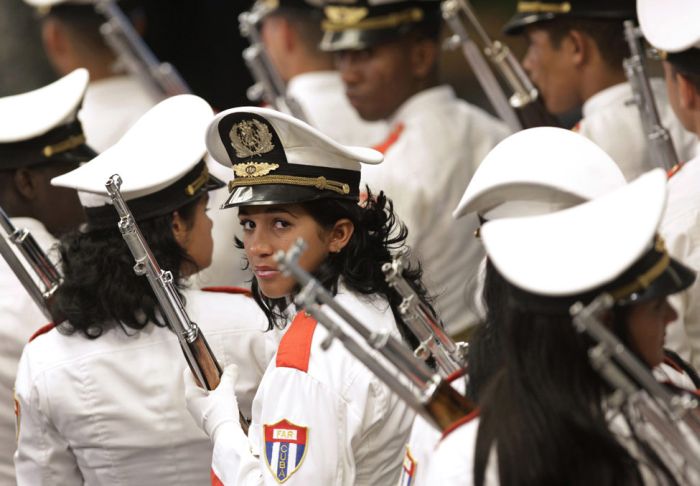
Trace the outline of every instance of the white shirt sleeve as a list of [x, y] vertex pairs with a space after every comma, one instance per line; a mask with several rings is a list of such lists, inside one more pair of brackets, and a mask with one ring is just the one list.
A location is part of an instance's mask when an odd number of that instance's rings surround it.
[[35, 486], [48, 485], [82, 485], [84, 481], [75, 457], [69, 443], [63, 438], [50, 419], [49, 403], [45, 394], [42, 376], [32, 378], [30, 360], [26, 350], [20, 361], [15, 388], [18, 411], [18, 446], [14, 456], [17, 484]]

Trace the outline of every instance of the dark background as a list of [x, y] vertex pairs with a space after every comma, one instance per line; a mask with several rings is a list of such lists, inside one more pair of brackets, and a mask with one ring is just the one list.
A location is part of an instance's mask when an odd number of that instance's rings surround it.
[[[159, 58], [175, 65], [195, 93], [205, 98], [218, 110], [248, 104], [244, 91], [253, 82], [241, 58], [241, 52], [247, 43], [238, 33], [238, 14], [253, 2], [246, 0], [140, 0], [146, 20], [145, 40]], [[42, 50], [38, 22], [32, 9], [21, 0], [0, 0], [0, 97], [35, 89], [57, 79]], [[471, 74], [469, 67], [459, 51], [445, 52], [442, 67], [443, 79], [453, 85], [461, 97], [490, 110], [478, 84]], [[501, 38], [500, 29], [514, 11], [516, 0], [472, 0], [472, 4], [489, 33], [495, 38]], [[519, 58], [525, 46], [521, 39], [508, 38], [507, 42]]]

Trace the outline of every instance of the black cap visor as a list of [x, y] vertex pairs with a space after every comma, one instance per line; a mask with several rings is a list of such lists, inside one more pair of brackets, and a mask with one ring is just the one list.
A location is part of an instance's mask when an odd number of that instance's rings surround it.
[[357, 200], [357, 194], [342, 195], [336, 192], [328, 190], [319, 190], [313, 187], [309, 187], [281, 184], [264, 184], [262, 185], [249, 185], [234, 187], [227, 199], [220, 209], [243, 206], [255, 206], [289, 204], [293, 204], [327, 198]]

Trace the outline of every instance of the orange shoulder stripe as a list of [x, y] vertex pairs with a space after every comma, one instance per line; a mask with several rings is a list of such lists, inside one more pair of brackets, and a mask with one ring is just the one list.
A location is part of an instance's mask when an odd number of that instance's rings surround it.
[[374, 146], [373, 148], [383, 154], [400, 138], [400, 136], [404, 129], [403, 123], [396, 124], [396, 126], [388, 136], [386, 140], [381, 143]]
[[220, 480], [212, 468], [210, 471], [211, 486], [224, 486], [223, 482]]
[[207, 292], [221, 293], [234, 294], [242, 294], [248, 297], [252, 297], [252, 292], [248, 289], [240, 287], [232, 286], [211, 286], [209, 287], [204, 287], [200, 290]]
[[281, 340], [277, 351], [276, 364], [277, 368], [293, 368], [307, 373], [310, 358], [311, 346], [313, 335], [317, 324], [316, 320], [301, 310], [295, 317], [286, 333]]
[[34, 332], [29, 339], [29, 342], [31, 342], [38, 337], [42, 335], [47, 333], [57, 326], [52, 322], [41, 327]]
[[471, 421], [479, 416], [480, 412], [478, 408], [475, 408], [472, 412], [451, 424], [443, 433], [440, 440], [442, 440], [450, 434], [461, 426]]

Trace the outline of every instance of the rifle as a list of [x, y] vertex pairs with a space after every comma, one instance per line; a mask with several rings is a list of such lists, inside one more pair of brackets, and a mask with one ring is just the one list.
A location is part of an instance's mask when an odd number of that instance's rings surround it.
[[408, 249], [404, 247], [395, 254], [391, 263], [385, 263], [382, 267], [387, 282], [403, 299], [399, 307], [399, 312], [409, 328], [419, 341], [419, 345], [413, 353], [419, 359], [426, 360], [432, 355], [443, 375], [448, 376], [466, 368], [467, 343], [455, 343], [447, 334], [431, 307], [417, 295], [415, 291], [402, 275], [406, 264]]
[[645, 51], [642, 44], [642, 37], [641, 29], [631, 20], [627, 20], [623, 23], [626, 40], [630, 50], [630, 57], [624, 59], [623, 64], [626, 76], [631, 86], [634, 95], [633, 102], [637, 106], [653, 158], [665, 171], [670, 171], [679, 164], [678, 157], [668, 130], [662, 124], [658, 112], [653, 92], [647, 75], [645, 63]]
[[161, 269], [134, 218], [120, 191], [122, 181], [119, 175], [115, 174], [105, 184], [114, 206], [120, 218], [118, 227], [135, 260], [134, 271], [139, 276], [145, 275], [157, 299], [166, 320], [177, 337], [188, 364], [198, 382], [209, 391], [215, 389], [219, 384], [222, 371], [205, 338], [196, 323], [191, 321], [178, 294], [173, 281], [172, 273]]
[[265, 48], [260, 35], [259, 25], [263, 18], [270, 13], [271, 9], [265, 2], [256, 2], [251, 10], [242, 12], [239, 16], [239, 30], [242, 36], [246, 37], [251, 45], [243, 50], [243, 58], [256, 83], [247, 90], [247, 97], [252, 102], [263, 101], [277, 110], [289, 114], [302, 121], [307, 121], [307, 117], [298, 102], [286, 95], [286, 85], [275, 68]]
[[95, 11], [106, 18], [106, 22], [100, 27], [100, 31], [106, 42], [116, 55], [119, 63], [130, 72], [138, 77], [157, 100], [180, 94], [190, 94], [191, 90], [172, 64], [164, 62], [160, 62], [136, 31], [127, 17], [114, 0], [98, 0], [95, 4]]
[[[591, 337], [596, 344], [588, 352], [591, 365], [615, 390], [609, 402], [616, 409], [626, 404], [634, 420], [631, 425], [636, 428], [637, 435], [648, 444], [680, 484], [697, 484], [700, 479], [700, 420], [697, 415], [698, 399], [688, 394], [673, 394], [667, 390], [625, 345], [600, 322], [599, 316], [614, 304], [614, 298], [605, 292], [586, 306], [579, 302], [573, 305], [570, 310], [576, 330]], [[655, 433], [651, 434], [645, 428], [648, 424]]]
[[[444, 379], [430, 370], [425, 363], [417, 359], [403, 343], [388, 333], [372, 331], [358, 320], [333, 298], [331, 294], [313, 277], [299, 266], [298, 260], [306, 245], [301, 238], [287, 252], [279, 251], [274, 257], [280, 269], [287, 275], [291, 275], [302, 285], [302, 289], [295, 297], [295, 303], [311, 315], [328, 330], [328, 335], [321, 345], [326, 350], [332, 343], [333, 339], [338, 339], [346, 348], [352, 354], [390, 388], [393, 392], [437, 429], [444, 432], [469, 415], [475, 410], [475, 405], [457, 391]], [[323, 309], [322, 304], [327, 306], [356, 331], [368, 345], [382, 355], [391, 366], [373, 356], [354, 338], [348, 335]], [[396, 376], [396, 370], [413, 385]]]
[[[481, 85], [498, 114], [508, 125], [517, 130], [539, 126], [559, 126], [558, 120], [547, 111], [537, 90], [519, 63], [506, 45], [499, 41], [493, 41], [480, 23], [473, 9], [467, 0], [444, 0], [441, 5], [443, 17], [454, 33], [452, 45], [462, 45], [463, 52]], [[490, 71], [474, 40], [469, 37], [461, 13], [476, 34], [477, 40], [481, 42], [482, 50], [513, 94], [507, 99], [495, 77]]]
[[[25, 289], [47, 319], [57, 324], [65, 320], [51, 311], [51, 301], [62, 280], [62, 276], [58, 270], [27, 229], [17, 229], [13, 224], [3, 209], [0, 206], [0, 226], [4, 234], [0, 235], [0, 253]], [[20, 260], [12, 246], [16, 247], [19, 253], [36, 278], [32, 277], [26, 267]]]

